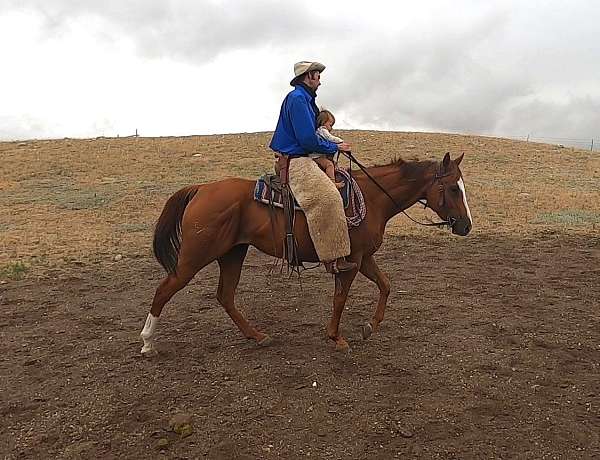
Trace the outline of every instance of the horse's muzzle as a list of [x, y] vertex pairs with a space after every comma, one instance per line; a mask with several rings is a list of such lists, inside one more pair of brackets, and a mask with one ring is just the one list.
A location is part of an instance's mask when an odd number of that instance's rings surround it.
[[464, 236], [468, 235], [472, 228], [472, 222], [467, 218], [460, 218], [455, 220], [452, 226], [452, 233], [457, 235]]

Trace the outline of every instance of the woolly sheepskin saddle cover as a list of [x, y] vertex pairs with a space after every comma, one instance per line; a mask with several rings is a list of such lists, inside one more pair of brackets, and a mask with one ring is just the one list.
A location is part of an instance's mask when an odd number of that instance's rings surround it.
[[295, 199], [302, 208], [306, 217], [310, 234], [318, 256], [321, 261], [330, 261], [350, 254], [350, 243], [346, 218], [343, 203], [339, 191], [327, 176], [311, 158], [301, 156], [290, 161], [288, 182]]

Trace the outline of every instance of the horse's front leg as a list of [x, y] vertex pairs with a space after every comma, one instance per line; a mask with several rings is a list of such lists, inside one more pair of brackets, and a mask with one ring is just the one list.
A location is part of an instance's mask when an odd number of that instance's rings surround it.
[[374, 316], [370, 323], [366, 323], [362, 329], [362, 333], [363, 339], [367, 339], [373, 332], [378, 330], [380, 323], [383, 321], [388, 297], [390, 292], [390, 283], [388, 278], [380, 269], [376, 263], [373, 256], [363, 257], [362, 263], [360, 268], [360, 272], [369, 279], [377, 284], [380, 294]]
[[336, 351], [349, 351], [349, 346], [347, 342], [339, 332], [339, 325], [348, 294], [353, 281], [358, 271], [356, 268], [354, 270], [340, 273], [336, 275], [333, 313], [327, 327], [327, 336], [335, 342]]

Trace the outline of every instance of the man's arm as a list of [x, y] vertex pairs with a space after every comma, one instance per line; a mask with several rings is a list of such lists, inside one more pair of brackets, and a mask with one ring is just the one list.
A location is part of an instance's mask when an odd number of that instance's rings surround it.
[[296, 138], [303, 149], [307, 152], [322, 153], [332, 155], [338, 151], [338, 147], [335, 143], [319, 138], [315, 131], [313, 119], [314, 115], [311, 109], [303, 98], [297, 97], [290, 100], [290, 116], [293, 128]]

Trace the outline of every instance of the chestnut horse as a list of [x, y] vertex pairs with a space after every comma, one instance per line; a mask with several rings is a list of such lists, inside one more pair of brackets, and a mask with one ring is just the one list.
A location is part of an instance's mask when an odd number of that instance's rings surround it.
[[[245, 337], [263, 345], [270, 343], [270, 337], [252, 326], [235, 306], [234, 297], [249, 244], [272, 256], [281, 258], [285, 234], [283, 212], [279, 209], [272, 213], [267, 206], [253, 199], [254, 181], [236, 178], [206, 184], [189, 186], [180, 190], [169, 198], [156, 225], [153, 245], [156, 258], [168, 273], [157, 289], [141, 336], [144, 343], [142, 354], [156, 354], [153, 337], [163, 306], [204, 267], [216, 260], [220, 268], [220, 278], [216, 298]], [[398, 160], [386, 165], [367, 168], [366, 172], [356, 172], [354, 176], [363, 193], [367, 210], [366, 217], [359, 226], [350, 229], [351, 253], [348, 259], [358, 264], [355, 270], [337, 274], [332, 317], [327, 326], [327, 334], [339, 350], [348, 350], [348, 344], [339, 331], [340, 320], [351, 284], [359, 271], [378, 286], [380, 293], [373, 319], [363, 327], [363, 338], [368, 338], [379, 326], [383, 319], [390, 286], [387, 276], [380, 270], [373, 256], [382, 243], [386, 223], [394, 216], [419, 201], [425, 201], [451, 228], [453, 233], [464, 236], [471, 230], [472, 223], [459, 164], [463, 155], [453, 161], [447, 152], [441, 162]], [[294, 230], [298, 244], [299, 261], [312, 262], [318, 261], [303, 212], [297, 211]]]

